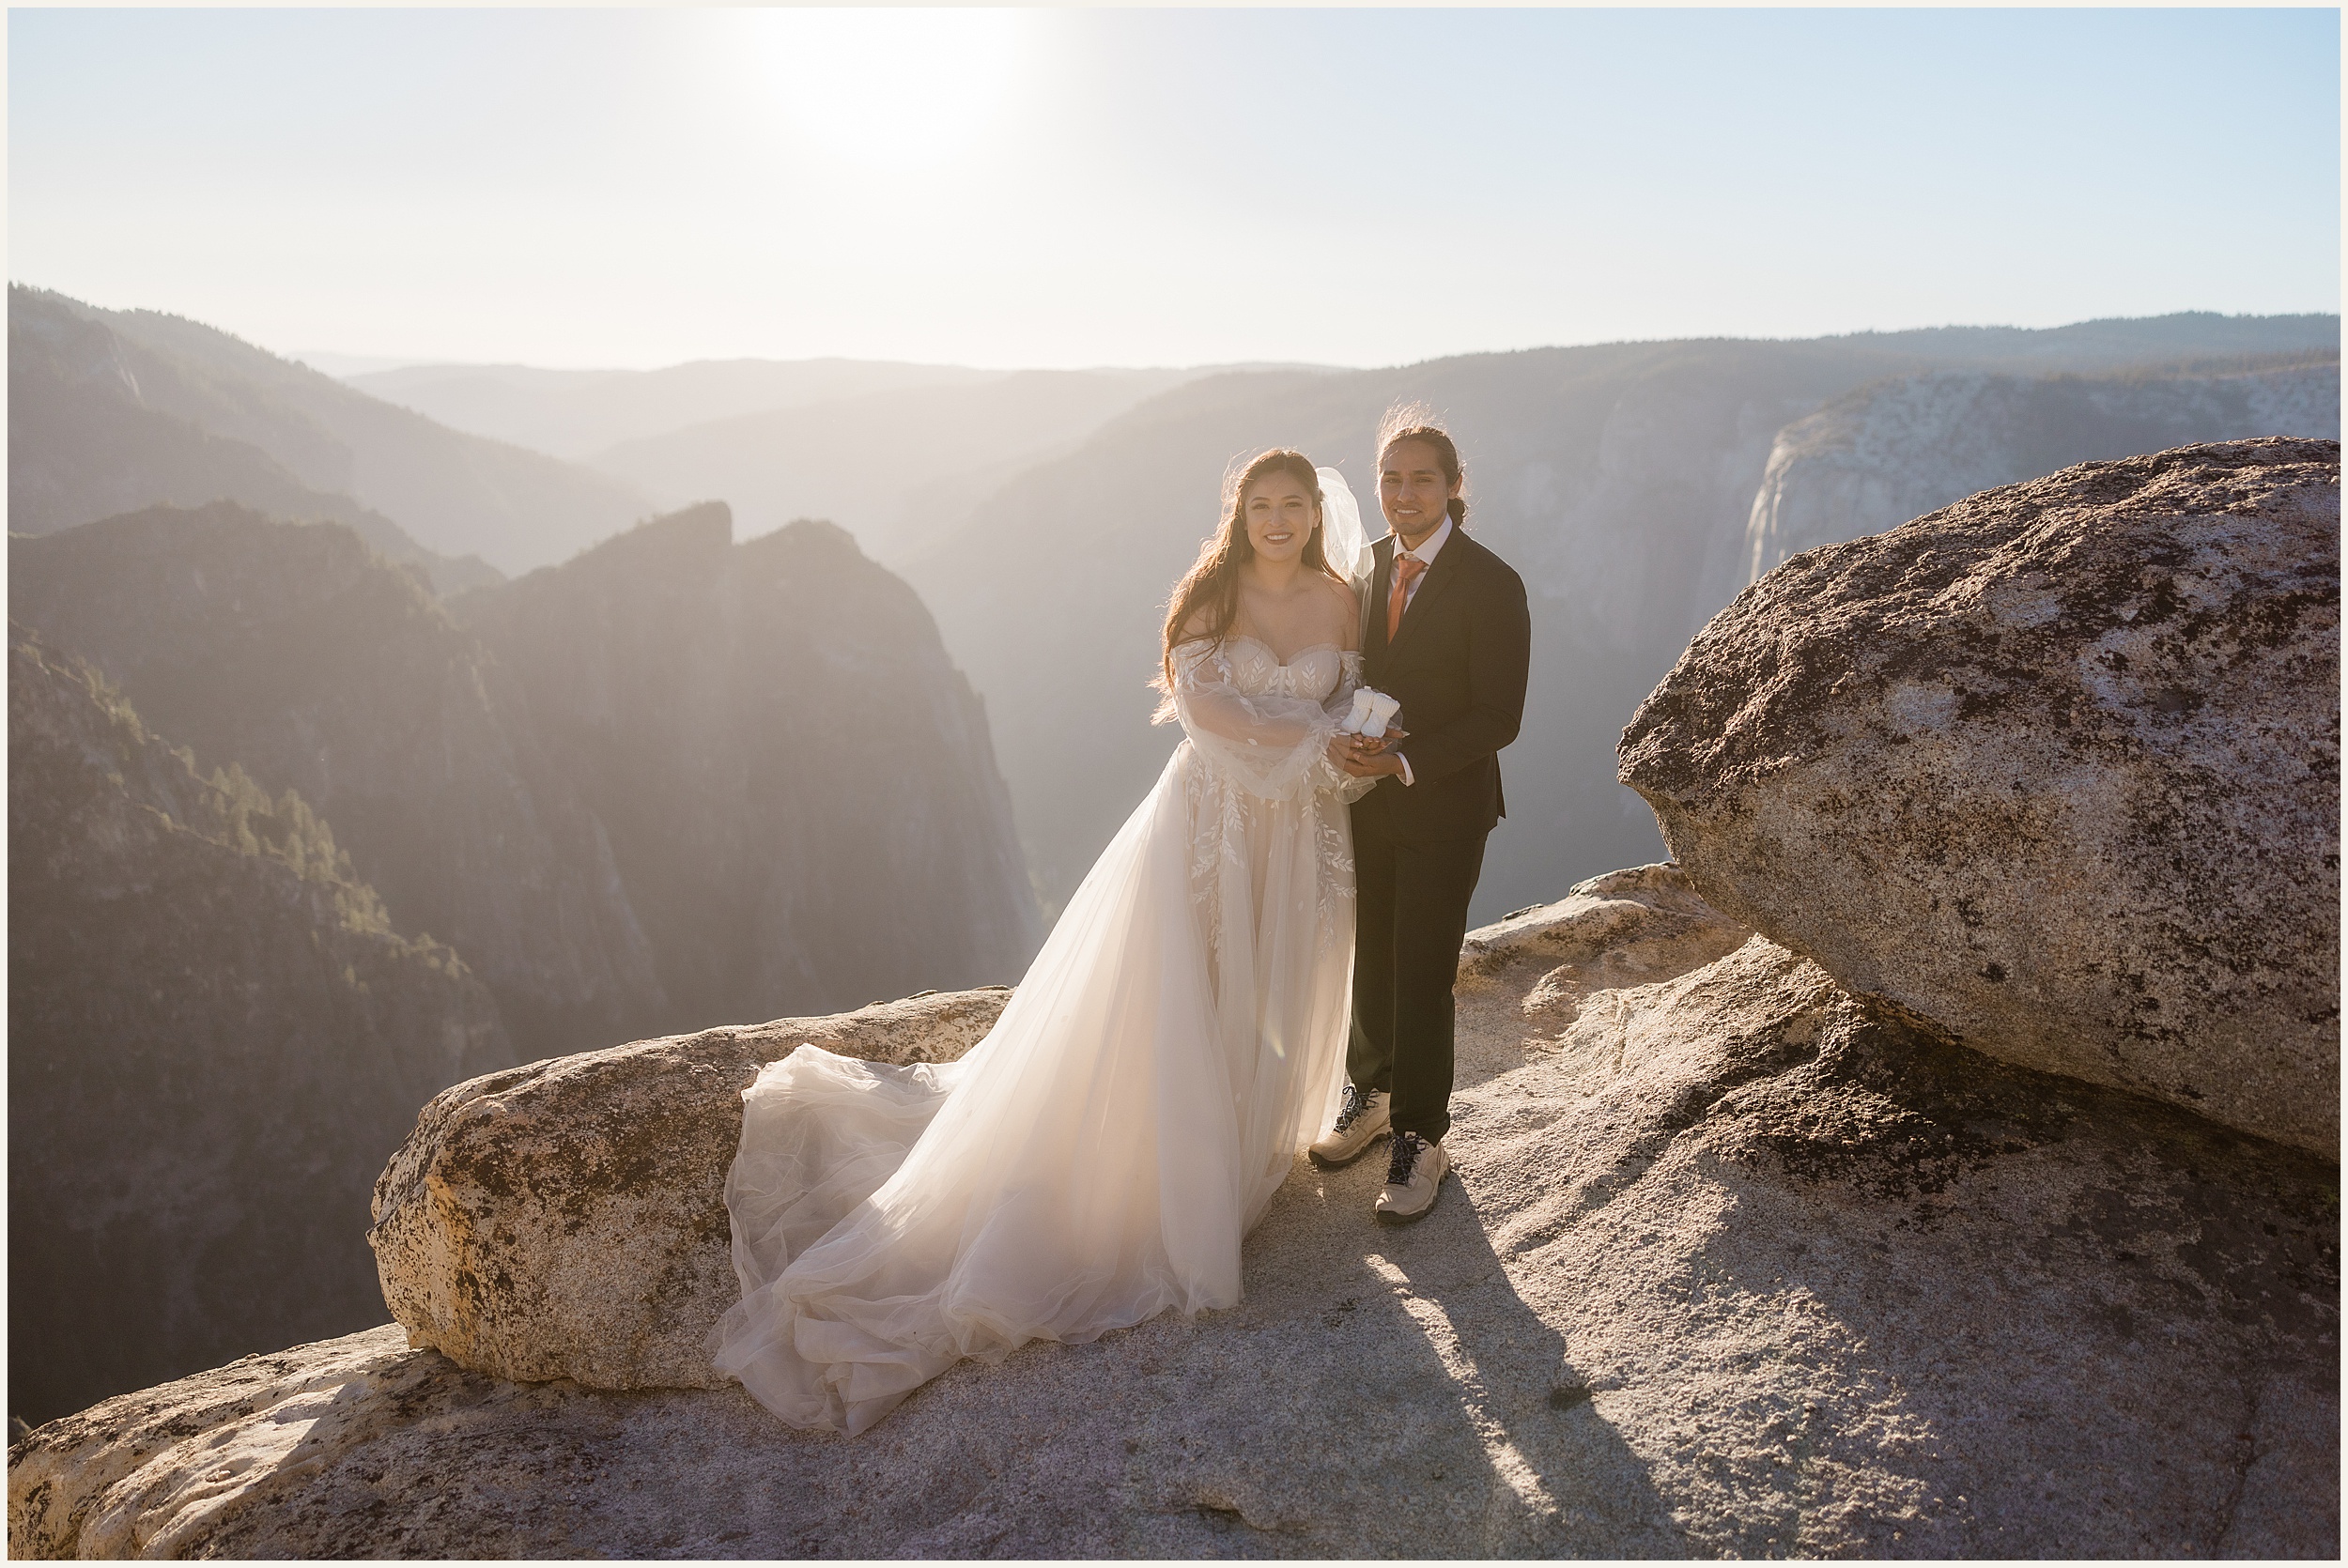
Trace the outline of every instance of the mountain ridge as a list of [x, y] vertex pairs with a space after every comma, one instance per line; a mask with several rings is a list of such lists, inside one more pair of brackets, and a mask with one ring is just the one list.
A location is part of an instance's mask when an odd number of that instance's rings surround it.
[[648, 370], [546, 370], [524, 365], [418, 364], [338, 377], [353, 387], [456, 428], [579, 461], [608, 446], [710, 421], [911, 386], [981, 383], [1009, 373], [964, 367], [830, 358], [803, 361], [701, 360]]
[[915, 554], [942, 525], [923, 513], [945, 493], [981, 497], [996, 484], [1076, 443], [1119, 415], [1182, 383], [1192, 373], [1174, 371], [1017, 371], [975, 383], [926, 385], [871, 392], [788, 408], [734, 415], [603, 448], [585, 459], [595, 468], [616, 474], [670, 506], [718, 496], [734, 507], [748, 534], [762, 532], [797, 517], [846, 518], [872, 556], [894, 566]]
[[[159, 311], [106, 311], [56, 293], [10, 284], [11, 331], [40, 316], [94, 324], [113, 334], [141, 402], [212, 434], [254, 446], [312, 489], [341, 495], [391, 519], [426, 549], [452, 556], [477, 555], [502, 571], [525, 568], [627, 526], [654, 509], [622, 482], [533, 451], [457, 432], [214, 328]], [[146, 496], [138, 503], [170, 500], [202, 502], [220, 496]]]
[[131, 362], [137, 353], [104, 323], [72, 314], [59, 298], [11, 290], [9, 320], [9, 522], [12, 532], [43, 533], [157, 504], [197, 506], [217, 500], [235, 500], [287, 520], [330, 519], [349, 526], [388, 560], [420, 567], [442, 593], [494, 579], [500, 575], [475, 555], [454, 558], [427, 549], [393, 520], [343, 494], [315, 488], [258, 446], [150, 403]]

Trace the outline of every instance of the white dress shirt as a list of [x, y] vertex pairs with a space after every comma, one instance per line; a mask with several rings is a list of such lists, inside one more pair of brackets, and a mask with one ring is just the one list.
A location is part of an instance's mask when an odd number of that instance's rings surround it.
[[[1395, 564], [1391, 569], [1395, 575], [1388, 585], [1390, 597], [1398, 586], [1399, 561], [1405, 554], [1417, 560], [1426, 567], [1430, 568], [1437, 555], [1453, 531], [1453, 521], [1447, 515], [1434, 531], [1414, 549], [1403, 550], [1398, 535]], [[1403, 604], [1406, 616], [1410, 605], [1425, 583], [1428, 574], [1423, 569], [1403, 592]], [[1398, 752], [1395, 754], [1401, 768], [1401, 780], [1406, 789], [1413, 784], [1414, 780], [1407, 757]]]

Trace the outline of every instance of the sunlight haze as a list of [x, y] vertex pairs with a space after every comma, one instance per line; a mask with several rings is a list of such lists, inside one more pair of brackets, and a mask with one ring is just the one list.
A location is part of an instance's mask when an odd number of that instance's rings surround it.
[[2339, 24], [2336, 11], [14, 11], [10, 17], [10, 277], [105, 305], [159, 308], [219, 325], [269, 347], [427, 360], [642, 367], [699, 358], [829, 356], [1030, 367], [1275, 361], [1366, 365], [1537, 345], [1702, 335], [1792, 336], [1962, 322], [2041, 326], [2101, 315], [2331, 311], [2339, 307]]

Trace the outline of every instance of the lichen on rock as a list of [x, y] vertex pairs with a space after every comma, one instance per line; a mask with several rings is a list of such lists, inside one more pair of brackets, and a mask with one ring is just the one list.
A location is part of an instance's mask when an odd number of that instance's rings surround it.
[[724, 1182], [742, 1124], [740, 1096], [762, 1066], [811, 1040], [838, 1053], [888, 1063], [954, 1060], [985, 1035], [1010, 992], [991, 988], [875, 1005], [849, 1013], [674, 1037], [532, 1064], [458, 1084], [434, 1097], [377, 1184], [370, 1235], [387, 1302], [415, 1345], [433, 1347], [466, 1367], [520, 1382], [566, 1378], [606, 1389], [721, 1386], [702, 1342], [739, 1292], [730, 1260]]
[[2151, 1096], [2241, 1129], [2336, 1157], [2340, 1145], [2339, 443], [2275, 438], [2207, 445], [2080, 468], [1977, 496], [1889, 532], [1798, 555], [1741, 595], [1706, 627], [1624, 732], [1620, 776], [1649, 802], [1676, 857], [1710, 902], [1817, 963], [1880, 1009], [2004, 1060]]

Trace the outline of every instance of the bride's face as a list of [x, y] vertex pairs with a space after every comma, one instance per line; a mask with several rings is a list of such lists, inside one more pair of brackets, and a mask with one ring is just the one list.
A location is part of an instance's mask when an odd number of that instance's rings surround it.
[[1257, 480], [1246, 491], [1243, 502], [1243, 515], [1250, 542], [1257, 555], [1269, 562], [1285, 563], [1302, 555], [1319, 517], [1310, 489], [1292, 474], [1276, 470]]

